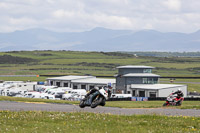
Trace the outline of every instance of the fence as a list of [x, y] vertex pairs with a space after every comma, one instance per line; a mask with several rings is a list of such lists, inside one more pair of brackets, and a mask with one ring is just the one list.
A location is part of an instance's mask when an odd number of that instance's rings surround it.
[[[126, 98], [111, 98], [107, 100], [110, 101], [165, 101], [166, 99], [166, 97], [158, 97], [154, 98], [148, 97], [130, 97]], [[184, 101], [200, 101], [200, 98], [197, 98], [192, 97], [188, 98], [184, 98]]]

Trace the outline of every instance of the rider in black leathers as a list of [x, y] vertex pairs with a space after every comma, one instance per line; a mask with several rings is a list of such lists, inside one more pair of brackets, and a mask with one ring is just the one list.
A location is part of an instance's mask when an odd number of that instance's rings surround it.
[[[99, 91], [98, 93], [99, 88], [98, 87], [91, 89], [85, 96], [86, 99], [89, 95], [90, 97], [90, 99], [87, 104], [90, 105], [92, 103], [92, 99], [97, 95], [98, 95]], [[104, 88], [108, 93], [108, 97], [112, 96], [111, 95], [111, 90], [110, 92], [109, 88], [105, 87]], [[102, 105], [105, 104], [105, 101], [103, 101]]]

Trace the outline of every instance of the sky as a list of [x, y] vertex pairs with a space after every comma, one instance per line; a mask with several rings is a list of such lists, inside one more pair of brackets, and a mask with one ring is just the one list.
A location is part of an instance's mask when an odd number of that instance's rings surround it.
[[180, 32], [189, 33], [194, 32], [200, 29], [200, 0], [0, 0], [0, 32], [12, 32], [18, 30], [23, 30], [33, 28], [42, 28], [54, 31], [63, 32], [77, 32], [90, 30], [96, 27], [102, 27], [112, 29], [118, 29], [137, 30], [150, 29], [157, 30], [163, 32]]

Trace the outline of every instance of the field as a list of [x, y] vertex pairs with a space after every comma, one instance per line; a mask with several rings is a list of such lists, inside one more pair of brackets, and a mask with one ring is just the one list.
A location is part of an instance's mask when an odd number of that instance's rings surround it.
[[166, 133], [173, 132], [200, 132], [200, 117], [189, 117], [185, 116], [175, 117], [160, 116], [154, 115], [139, 115], [125, 116], [106, 114], [82, 113], [72, 113], [50, 112], [32, 111], [24, 112], [20, 112], [0, 111], [0, 126], [1, 124], [0, 132], [12, 133], [13, 132], [36, 132], [40, 133], [47, 132], [59, 132], [88, 133], [94, 133], [92, 132], [101, 133], [119, 133], [123, 132], [130, 133], [135, 132], [142, 133], [147, 132], [145, 133], [158, 132]]
[[108, 76], [112, 76], [117, 73], [116, 67], [122, 65], [145, 65], [157, 67], [153, 72], [162, 76], [200, 76], [200, 57], [168, 57], [170, 58], [163, 57], [135, 57], [134, 55], [118, 53], [114, 52], [89, 52], [67, 51], [14, 51], [12, 52], [0, 52], [0, 74], [3, 75], [47, 75], [67, 75], [71, 74], [76, 75], [83, 75], [88, 74], [95, 75]]

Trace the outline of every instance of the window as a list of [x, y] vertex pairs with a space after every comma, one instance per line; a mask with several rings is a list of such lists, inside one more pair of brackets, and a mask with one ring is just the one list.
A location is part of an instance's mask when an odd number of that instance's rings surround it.
[[53, 86], [53, 81], [50, 81], [50, 85]]
[[127, 91], [128, 94], [130, 94], [130, 91]]
[[143, 78], [143, 84], [147, 84], [148, 82], [147, 78]]
[[78, 88], [77, 85], [73, 85], [73, 89], [77, 89]]
[[156, 84], [157, 83], [157, 79], [155, 78], [143, 78], [143, 84]]
[[132, 90], [132, 96], [135, 96], [135, 90]]
[[149, 92], [149, 97], [156, 97], [156, 92]]
[[81, 85], [81, 89], [86, 89], [86, 85]]
[[144, 68], [143, 73], [152, 73], [152, 69], [145, 69]]
[[60, 87], [60, 82], [56, 82], [56, 86], [59, 87]]
[[145, 91], [139, 91], [139, 97], [145, 97]]
[[68, 83], [64, 83], [64, 87], [68, 87]]

